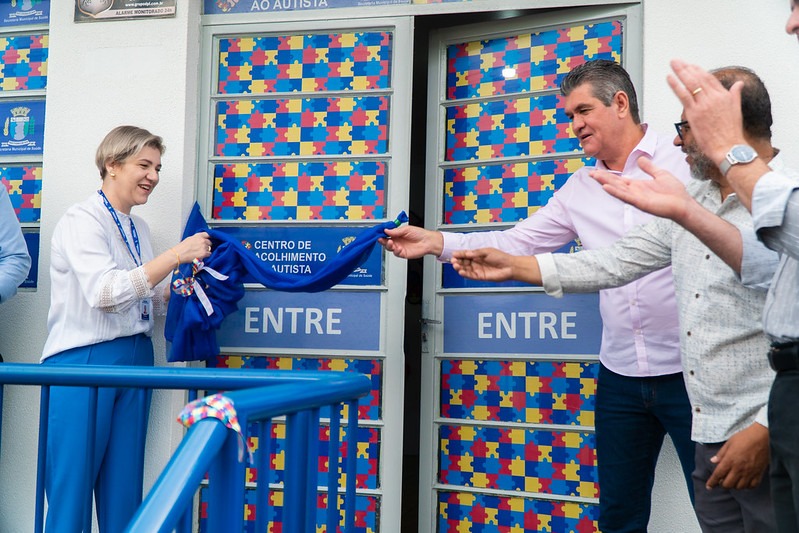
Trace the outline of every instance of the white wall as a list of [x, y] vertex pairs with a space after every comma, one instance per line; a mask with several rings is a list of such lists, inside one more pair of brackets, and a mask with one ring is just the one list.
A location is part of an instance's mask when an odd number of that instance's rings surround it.
[[[795, 141], [799, 122], [799, 107], [795, 103], [795, 89], [799, 80], [799, 46], [794, 38], [785, 34], [783, 29], [789, 12], [787, 0], [769, 0], [761, 2], [741, 0], [644, 0], [644, 69], [643, 102], [644, 118], [658, 130], [676, 134], [672, 123], [679, 121], [682, 108], [665, 81], [671, 59], [678, 58], [698, 64], [709, 69], [729, 65], [741, 65], [752, 69], [764, 80], [772, 99], [774, 122], [774, 145], [782, 149], [788, 163], [793, 166], [799, 165], [799, 147]], [[688, 505], [675, 453], [669, 441], [661, 457], [657, 475], [650, 531], [654, 533], [679, 531], [687, 533], [700, 531]]]
[[790, 141], [796, 137], [796, 127], [799, 110], [795, 104], [795, 89], [799, 80], [799, 48], [796, 38], [785, 34], [784, 28], [789, 12], [788, 0], [769, 0], [761, 2], [742, 0], [644, 0], [644, 117], [662, 131], [675, 132], [672, 123], [679, 121], [681, 106], [665, 81], [671, 58], [680, 58], [709, 69], [729, 65], [740, 65], [753, 69], [764, 81], [771, 95], [775, 122], [773, 129], [775, 146], [782, 148], [789, 164], [799, 166], [799, 148]]
[[[197, 88], [200, 1], [180, 1], [176, 18], [86, 23], [73, 23], [74, 1], [51, 1], [50, 46], [42, 206], [40, 273], [38, 291], [21, 294], [0, 308], [0, 350], [10, 362], [37, 362], [46, 336], [46, 319], [49, 302], [49, 243], [55, 223], [69, 206], [86, 198], [101, 185], [94, 161], [95, 149], [107, 131], [120, 124], [135, 124], [164, 137], [167, 146], [160, 183], [147, 205], [136, 209], [150, 224], [156, 253], [176, 243], [195, 194]], [[0, 464], [0, 531], [28, 531], [32, 530], [38, 410], [38, 392], [13, 387], [6, 392], [3, 422], [2, 458]], [[179, 393], [156, 393], [153, 398], [145, 486], [150, 486], [182, 436], [184, 428], [174, 420], [185, 400]], [[162, 320], [155, 327], [156, 365], [165, 363]]]
[[[43, 201], [39, 291], [24, 293], [0, 307], [0, 352], [11, 362], [37, 362], [46, 334], [46, 320], [49, 298], [49, 241], [54, 225], [67, 207], [91, 194], [100, 184], [92, 161], [96, 146], [109, 129], [124, 122], [139, 125], [163, 136], [167, 145], [161, 183], [148, 204], [136, 210], [148, 220], [154, 234], [154, 250], [162, 250], [178, 241], [183, 221], [194, 198], [197, 118], [197, 72], [199, 61], [199, 0], [179, 1], [177, 18], [73, 24], [73, 1], [52, 1]], [[799, 148], [791, 142], [799, 119], [799, 106], [793, 105], [791, 89], [799, 85], [799, 45], [782, 32], [788, 13], [788, 0], [644, 0], [644, 81], [642, 91], [643, 117], [657, 129], [671, 133], [682, 109], [665, 82], [669, 60], [677, 56], [710, 68], [731, 64], [747, 65], [761, 75], [771, 92], [775, 118], [774, 145], [783, 148], [788, 162], [799, 167]], [[29, 531], [32, 523], [38, 406], [38, 393], [12, 388], [5, 393], [0, 484], [0, 531]], [[659, 464], [650, 532], [699, 531], [687, 500], [674, 450], [668, 442]], [[154, 397], [146, 485], [150, 484], [183, 433], [174, 418], [184, 400], [178, 395], [159, 394]], [[165, 361], [160, 322], [154, 335], [158, 363]]]

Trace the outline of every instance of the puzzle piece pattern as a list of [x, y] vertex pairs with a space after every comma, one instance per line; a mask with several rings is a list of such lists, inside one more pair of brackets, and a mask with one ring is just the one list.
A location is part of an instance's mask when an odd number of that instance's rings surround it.
[[25, 165], [23, 166], [0, 166], [0, 180], [7, 190], [14, 210], [20, 222], [25, 223], [40, 223], [41, 213], [42, 167], [38, 165]]
[[[355, 511], [354, 532], [359, 533], [377, 533], [377, 514], [379, 503], [378, 497], [364, 495], [357, 495], [355, 499]], [[284, 495], [281, 490], [270, 490], [268, 498], [269, 502], [267, 524], [267, 531], [275, 533], [283, 531], [283, 501]], [[255, 531], [255, 522], [257, 518], [256, 490], [246, 490], [245, 495], [244, 520], [243, 533], [264, 533]], [[318, 505], [315, 533], [327, 533], [326, 521], [327, 493], [318, 493], [317, 497]], [[199, 533], [216, 533], [207, 530], [208, 488], [204, 488], [200, 490]], [[341, 509], [340, 528], [344, 529], [344, 498], [339, 494], [338, 499], [338, 508]]]
[[577, 169], [594, 163], [593, 158], [583, 157], [543, 160], [469, 166], [452, 167], [444, 169], [444, 224], [467, 224], [497, 222], [512, 223], [525, 219], [547, 203], [552, 196]]
[[[447, 50], [447, 100], [485, 97], [537, 91], [558, 89], [563, 77], [572, 69], [587, 60], [608, 59], [620, 62], [623, 36], [621, 21], [615, 20], [552, 29], [544, 31], [450, 45]], [[516, 69], [513, 76], [507, 76], [503, 71], [508, 67]]]
[[[480, 490], [499, 490], [546, 494], [555, 497], [598, 498], [598, 490], [594, 434], [579, 428], [593, 427], [598, 362], [580, 362], [478, 359], [456, 360], [440, 360], [440, 415], [443, 419], [472, 421], [476, 424], [445, 423], [438, 427], [438, 482], [451, 486], [462, 486]], [[565, 502], [550, 502], [527, 498], [514, 500], [519, 512], [510, 512], [510, 499], [478, 494], [471, 494], [482, 501], [482, 511], [474, 515], [455, 504], [454, 520], [445, 518], [451, 502], [439, 502], [439, 525], [442, 531], [460, 531], [459, 527], [469, 524], [469, 531], [513, 531], [515, 526], [527, 531], [596, 531], [596, 506]], [[485, 422], [574, 426], [574, 431], [552, 430], [501, 425], [480, 425]], [[438, 497], [444, 501], [450, 496], [441, 492]]]
[[494, 495], [463, 492], [438, 492], [438, 533], [487, 533], [492, 532], [529, 533], [597, 533], [598, 506], [578, 503], [524, 498], [512, 498]]
[[215, 156], [246, 157], [258, 157], [271, 156], [292, 157], [323, 155], [370, 155], [386, 153], [388, 144], [389, 98], [385, 96], [362, 96], [358, 97], [334, 97], [262, 99], [258, 100], [228, 100], [218, 102], [216, 106]]
[[551, 424], [594, 427], [595, 398], [598, 363], [590, 362], [481, 360], [455, 360], [445, 359], [440, 362], [440, 415], [445, 418], [480, 421], [509, 422], [532, 424]]
[[[326, 370], [361, 373], [371, 378], [372, 385], [371, 392], [358, 400], [358, 420], [379, 420], [382, 415], [381, 407], [382, 403], [383, 361], [378, 359], [333, 358], [315, 357], [261, 356], [219, 355], [209, 360], [207, 366], [213, 368], [259, 369], [282, 370]], [[341, 416], [343, 420], [348, 418], [348, 409], [345, 404]], [[330, 413], [322, 411], [322, 417], [329, 417]]]
[[[209, 367], [220, 368], [290, 370], [324, 370], [357, 372], [371, 377], [373, 385], [371, 393], [358, 401], [358, 420], [379, 420], [381, 413], [382, 376], [383, 362], [379, 359], [371, 359], [264, 356], [241, 356], [221, 355], [208, 362]], [[283, 421], [276, 421], [267, 426], [268, 441], [263, 441], [256, 424], [250, 424], [247, 429], [247, 438], [254, 455], [254, 464], [246, 468], [246, 482], [251, 483], [266, 482], [279, 487], [284, 482], [286, 425]], [[381, 444], [381, 433], [379, 428], [360, 425], [357, 429], [356, 472], [356, 489], [379, 489], [379, 471]], [[357, 495], [356, 531], [376, 532], [377, 508], [379, 504], [379, 497]], [[329, 456], [330, 428], [326, 422], [319, 426], [318, 486], [326, 487], [329, 468]], [[270, 501], [275, 507], [270, 508], [270, 526], [277, 532], [282, 525], [282, 491], [277, 490], [270, 492]], [[346, 441], [349, 427], [342, 424], [339, 429], [339, 467], [340, 483], [345, 485], [347, 477], [341, 468], [349, 453]], [[245, 531], [253, 530], [256, 510], [253, 490], [245, 507]], [[320, 493], [317, 531], [325, 531], [326, 494]], [[263, 452], [269, 455], [269, 472], [259, 473], [256, 466]], [[337, 414], [342, 420], [347, 420], [348, 408], [344, 405]], [[323, 408], [320, 413], [321, 418], [331, 418], [330, 408]], [[205, 523], [201, 515], [200, 524]], [[204, 503], [201, 508], [201, 514], [205, 507]]]
[[543, 156], [559, 153], [578, 153], [581, 145], [570, 129], [570, 120], [563, 110], [563, 96], [551, 94], [542, 96], [521, 96], [505, 99], [462, 103], [446, 108], [446, 136], [445, 157], [447, 161], [482, 161], [505, 157]]
[[39, 90], [47, 88], [47, 71], [49, 47], [49, 36], [45, 34], [30, 34], [26, 35], [14, 35], [0, 36], [0, 92], [7, 91]]
[[447, 424], [439, 427], [440, 448], [438, 481], [443, 484], [483, 489], [501, 490], [587, 498], [598, 498], [598, 490], [594, 433], [538, 430], [514, 427], [480, 426]]
[[253, 94], [330, 91], [377, 90], [391, 88], [391, 59], [393, 34], [389, 32], [353, 32], [343, 33], [292, 35], [272, 35], [237, 37], [220, 39], [218, 45], [218, 70], [217, 93], [222, 94]]
[[[282, 484], [285, 480], [284, 474], [286, 454], [285, 441], [286, 431], [285, 422], [276, 421], [269, 426], [269, 442], [262, 443], [257, 424], [251, 424], [248, 428], [248, 440], [254, 455], [254, 465], [247, 467], [247, 482], [255, 482], [266, 479], [269, 484]], [[379, 488], [380, 430], [374, 427], [358, 426], [357, 431], [358, 448], [355, 450], [357, 467], [356, 476], [356, 489], [374, 489]], [[329, 469], [329, 449], [330, 435], [329, 426], [325, 423], [320, 426], [318, 435], [319, 441], [318, 471], [317, 486], [327, 486], [327, 477]], [[343, 487], [346, 483], [347, 476], [341, 468], [349, 454], [346, 440], [350, 427], [342, 425], [339, 432], [339, 454], [337, 470]], [[262, 453], [269, 454], [269, 472], [259, 472], [256, 466]]]
[[[337, 33], [286, 35], [245, 35], [219, 39], [216, 49], [212, 151], [213, 163], [212, 217], [217, 220], [370, 220], [386, 218], [386, 191], [389, 160], [388, 149], [393, 31], [344, 31]], [[304, 357], [257, 357], [223, 356], [207, 364], [212, 367], [331, 370], [359, 372], [372, 378], [373, 390], [357, 404], [359, 420], [377, 421], [381, 418], [383, 359]], [[359, 489], [379, 490], [380, 429], [363, 425], [358, 428], [357, 470], [355, 482]], [[261, 475], [272, 483], [283, 483], [284, 425], [272, 424], [270, 431], [268, 452], [271, 470]], [[377, 531], [379, 497], [358, 495], [359, 507], [355, 528], [359, 531]], [[324, 423], [320, 427], [319, 483], [327, 484], [329, 427]], [[259, 472], [248, 468], [248, 481], [257, 481]], [[278, 532], [283, 524], [279, 516], [269, 526]], [[347, 406], [333, 416], [348, 417]], [[330, 417], [330, 409], [322, 410], [321, 417]], [[345, 458], [348, 452], [343, 444], [340, 452]]]
[[[217, 44], [217, 95], [259, 95], [263, 98], [218, 100], [215, 111], [214, 156], [235, 158], [240, 161], [214, 165], [213, 217], [222, 220], [370, 220], [385, 218], [386, 160], [353, 160], [358, 156], [387, 154], [390, 96], [371, 95], [367, 92], [391, 90], [391, 62], [393, 50], [393, 33], [388, 31], [354, 31], [337, 33], [238, 36], [220, 39]], [[266, 163], [249, 162], [245, 159], [273, 157], [289, 160]], [[309, 97], [286, 97], [287, 93], [320, 93]], [[326, 95], [331, 92], [342, 93], [360, 91], [358, 96]], [[320, 160], [325, 156], [345, 156], [343, 160]], [[310, 157], [314, 161], [290, 161]]]
[[214, 165], [213, 218], [223, 220], [369, 220], [385, 218], [386, 161], [309, 161], [254, 163], [225, 163]]

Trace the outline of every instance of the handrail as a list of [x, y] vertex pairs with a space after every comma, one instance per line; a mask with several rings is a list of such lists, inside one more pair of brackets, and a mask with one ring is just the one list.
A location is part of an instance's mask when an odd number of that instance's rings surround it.
[[44, 365], [24, 363], [2, 363], [0, 367], [0, 385], [8, 384], [64, 386], [140, 387], [160, 389], [231, 390], [272, 384], [289, 383], [300, 381], [312, 382], [329, 377], [332, 371], [294, 370], [290, 371], [258, 369], [223, 369], [123, 366], [81, 365]]
[[[273, 417], [286, 415], [287, 428], [294, 427], [316, 439], [320, 407], [349, 403], [349, 425], [357, 427], [357, 399], [371, 391], [371, 381], [361, 374], [328, 371], [146, 367], [83, 365], [47, 365], [16, 363], [5, 363], [0, 366], [0, 414], [2, 410], [4, 385], [37, 385], [42, 387], [40, 411], [39, 460], [37, 471], [36, 531], [40, 531], [43, 512], [44, 446], [42, 439], [47, 433], [46, 419], [50, 386], [122, 387], [197, 391], [227, 391], [226, 396], [233, 401], [242, 427], [246, 431], [247, 423], [268, 421]], [[191, 508], [192, 498], [209, 468], [210, 489], [216, 494], [224, 486], [223, 496], [230, 509], [243, 509], [245, 465], [221, 466], [237, 459], [238, 436], [218, 421], [205, 420], [192, 426], [131, 523], [128, 531], [171, 531]], [[293, 511], [307, 511], [304, 515], [312, 517], [311, 510], [299, 507], [311, 505], [316, 512], [315, 485], [308, 482], [317, 474], [308, 470], [307, 456], [287, 462], [284, 482], [287, 500], [295, 489], [288, 486], [290, 480], [301, 479], [299, 500], [294, 496]], [[345, 525], [352, 522], [354, 514], [355, 477], [354, 468], [347, 477], [345, 496]], [[328, 516], [339, 516], [331, 506], [337, 505], [337, 486], [328, 486]], [[300, 518], [297, 526], [283, 531], [313, 531], [312, 518]], [[356, 450], [356, 431], [349, 431], [348, 449]], [[338, 435], [339, 417], [331, 410], [331, 431], [335, 427]], [[347, 464], [342, 466], [345, 472], [354, 465], [354, 454], [350, 453]], [[239, 511], [238, 521], [243, 520], [243, 512]], [[328, 476], [331, 482], [339, 478]], [[330, 471], [337, 470], [331, 463]]]
[[[226, 438], [235, 440], [236, 436], [217, 419], [206, 419], [203, 424], [196, 424], [191, 427], [180, 447], [162, 473], [128, 527], [128, 531], [172, 531], [191, 500], [204, 474], [221, 452]], [[288, 384], [237, 391], [226, 395], [234, 404], [239, 418], [254, 422], [260, 421], [283, 415], [290, 415], [353, 399], [368, 393], [370, 386], [368, 378], [358, 375], [347, 374], [340, 376], [328, 376], [312, 388], [304, 384]], [[307, 464], [308, 458], [303, 456], [303, 462]], [[308, 509], [303, 508], [301, 515]]]

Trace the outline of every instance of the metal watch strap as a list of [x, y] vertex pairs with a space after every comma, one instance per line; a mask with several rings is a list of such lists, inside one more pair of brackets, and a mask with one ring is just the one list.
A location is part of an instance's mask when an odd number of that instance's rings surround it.
[[719, 163], [719, 167], [722, 175], [726, 176], [733, 164], [733, 160], [732, 162], [729, 151], [725, 156], [723, 160]]
[[[740, 164], [749, 164], [757, 158], [757, 152], [751, 146], [743, 144], [736, 144], [731, 147], [729, 151], [725, 154], [725, 158], [719, 163], [719, 169], [725, 177], [733, 165]], [[734, 152], [741, 151], [742, 159]]]

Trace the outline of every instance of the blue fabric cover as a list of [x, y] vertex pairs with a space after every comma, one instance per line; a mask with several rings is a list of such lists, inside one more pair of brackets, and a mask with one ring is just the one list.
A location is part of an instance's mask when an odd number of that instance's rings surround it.
[[[200, 210], [196, 202], [185, 225], [183, 239], [205, 230], [210, 235], [213, 246], [212, 254], [202, 262], [205, 266], [227, 276], [227, 280], [219, 280], [201, 270], [195, 277], [202, 285], [213, 307], [213, 313], [208, 315], [195, 292], [186, 297], [172, 293], [168, 305], [165, 328], [165, 337], [171, 344], [167, 358], [169, 362], [203, 360], [219, 355], [220, 349], [216, 339], [216, 331], [227, 316], [238, 309], [237, 303], [244, 295], [243, 277], [248, 273], [267, 288], [287, 292], [317, 292], [326, 290], [340, 283], [354, 270], [366, 261], [379, 238], [385, 237], [384, 229], [395, 228], [409, 220], [404, 211], [400, 213], [396, 220], [385, 222], [363, 230], [331, 260], [313, 275], [300, 275], [275, 272], [237, 239], [226, 233], [209, 228]], [[180, 276], [174, 273], [172, 279], [192, 277], [192, 264], [182, 264], [180, 268]]]

